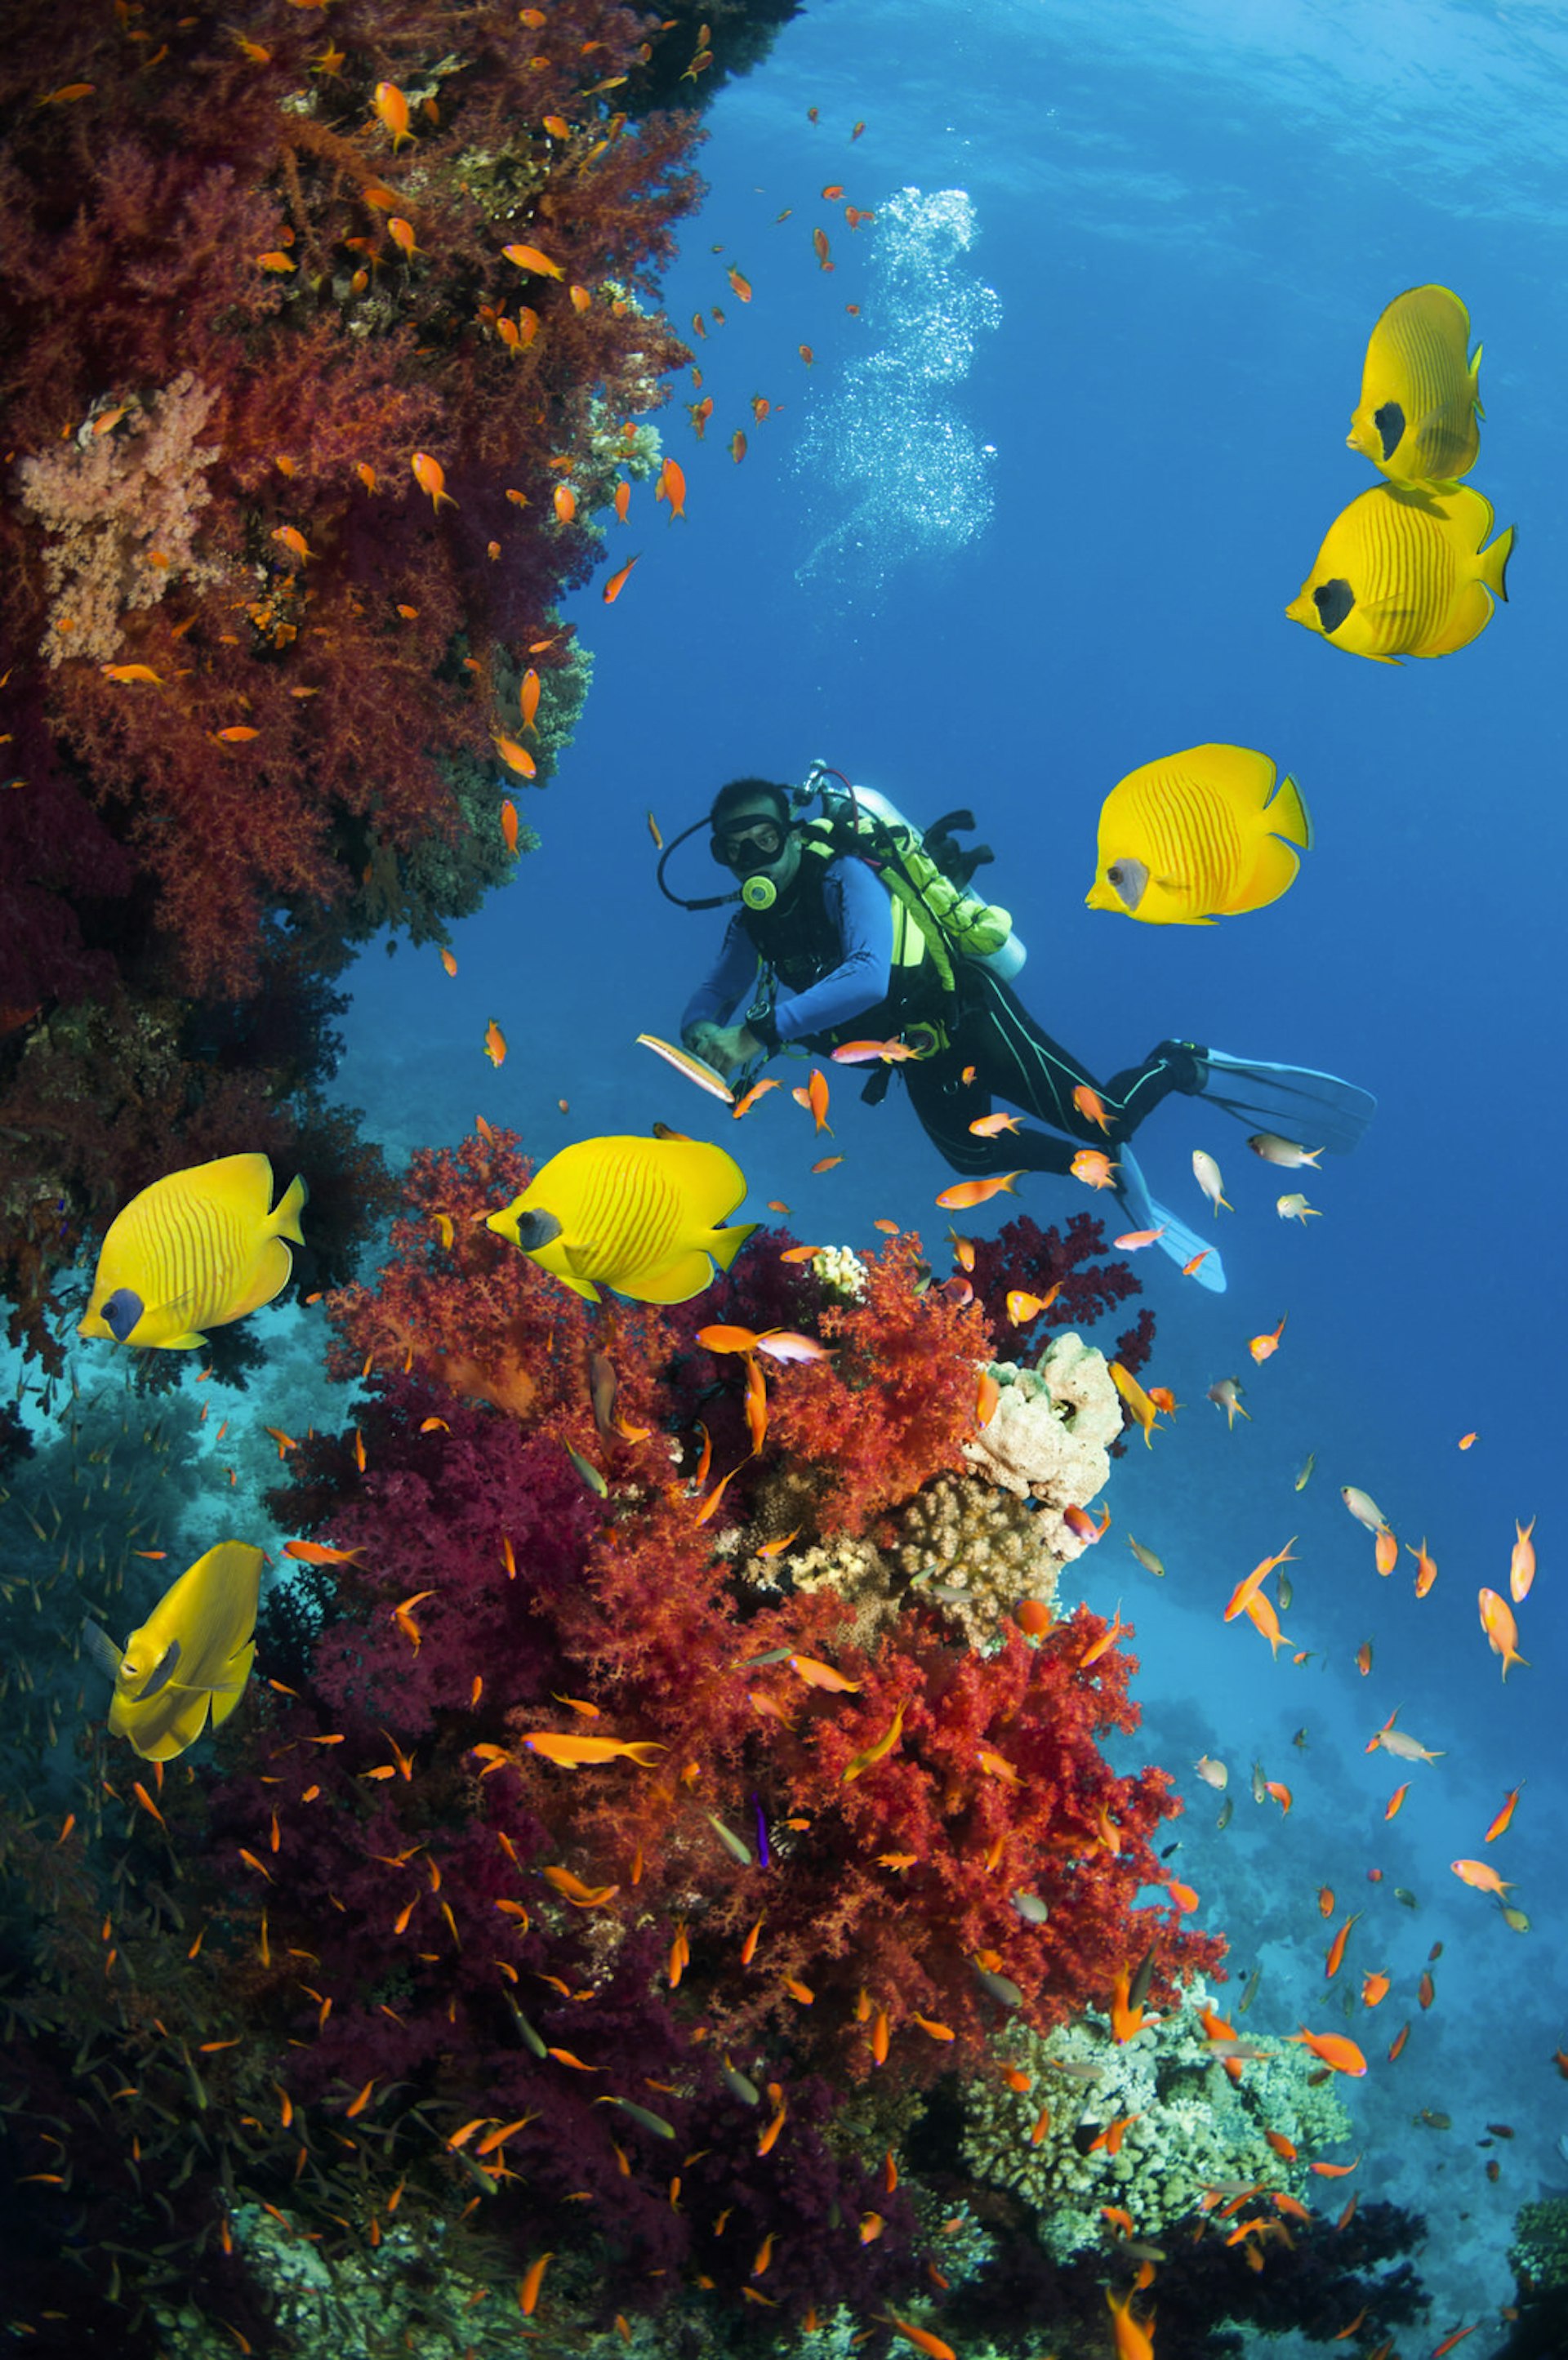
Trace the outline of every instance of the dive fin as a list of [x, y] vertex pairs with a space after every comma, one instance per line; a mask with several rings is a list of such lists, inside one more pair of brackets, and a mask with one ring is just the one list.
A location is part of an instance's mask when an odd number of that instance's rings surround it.
[[1227, 1284], [1219, 1251], [1150, 1196], [1141, 1170], [1130, 1150], [1124, 1146], [1118, 1160], [1116, 1198], [1134, 1229], [1164, 1228], [1157, 1246], [1179, 1267], [1184, 1267], [1200, 1255], [1204, 1256], [1191, 1274], [1207, 1292], [1224, 1293]]
[[1376, 1111], [1376, 1100], [1371, 1093], [1332, 1075], [1291, 1065], [1247, 1060], [1209, 1047], [1197, 1051], [1201, 1097], [1239, 1120], [1274, 1130], [1289, 1138], [1335, 1153], [1348, 1153], [1361, 1141]]

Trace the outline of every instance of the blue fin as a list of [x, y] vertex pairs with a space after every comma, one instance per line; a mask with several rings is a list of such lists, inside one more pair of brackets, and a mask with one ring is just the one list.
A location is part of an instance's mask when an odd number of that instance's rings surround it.
[[1310, 1069], [1245, 1059], [1212, 1048], [1196, 1051], [1201, 1076], [1199, 1095], [1239, 1120], [1274, 1130], [1309, 1147], [1346, 1153], [1359, 1142], [1376, 1113], [1376, 1100], [1370, 1093], [1338, 1077]]
[[1119, 1155], [1117, 1198], [1133, 1229], [1164, 1228], [1164, 1235], [1157, 1240], [1159, 1249], [1181, 1268], [1200, 1253], [1206, 1254], [1192, 1275], [1201, 1286], [1216, 1294], [1225, 1292], [1227, 1284], [1220, 1253], [1211, 1241], [1194, 1232], [1174, 1214], [1151, 1197], [1141, 1170], [1130, 1150], [1124, 1146]]

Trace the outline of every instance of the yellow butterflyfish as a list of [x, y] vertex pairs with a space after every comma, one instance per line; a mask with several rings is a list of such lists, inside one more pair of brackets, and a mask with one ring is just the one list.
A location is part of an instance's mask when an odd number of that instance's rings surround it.
[[488, 1225], [579, 1295], [598, 1302], [600, 1284], [643, 1303], [672, 1303], [688, 1300], [710, 1284], [716, 1268], [726, 1270], [757, 1224], [722, 1225], [746, 1195], [746, 1179], [732, 1158], [716, 1145], [684, 1138], [607, 1136], [576, 1143], [551, 1159], [510, 1206], [488, 1218]]
[[1296, 781], [1288, 776], [1276, 787], [1277, 768], [1267, 755], [1240, 747], [1210, 743], [1146, 764], [1122, 780], [1107, 797], [1100, 814], [1096, 876], [1086, 906], [1124, 913], [1148, 923], [1207, 924], [1217, 916], [1255, 910], [1282, 896], [1299, 869], [1297, 847], [1310, 848], [1311, 823]]
[[308, 1195], [303, 1177], [296, 1177], [271, 1210], [272, 1167], [264, 1153], [235, 1154], [166, 1175], [141, 1191], [115, 1218], [104, 1238], [81, 1334], [141, 1348], [191, 1349], [204, 1344], [206, 1328], [234, 1322], [274, 1299], [290, 1278], [292, 1258], [286, 1240], [303, 1244], [298, 1218]]
[[214, 1728], [233, 1712], [250, 1676], [263, 1553], [258, 1546], [228, 1540], [208, 1550], [169, 1588], [142, 1625], [131, 1634], [123, 1652], [94, 1624], [85, 1626], [91, 1654], [115, 1680], [107, 1725], [146, 1760], [167, 1761], [181, 1754], [200, 1736], [210, 1716]]

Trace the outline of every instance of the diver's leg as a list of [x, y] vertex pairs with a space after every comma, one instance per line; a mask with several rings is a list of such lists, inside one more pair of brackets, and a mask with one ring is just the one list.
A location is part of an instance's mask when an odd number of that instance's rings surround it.
[[[974, 997], [966, 1022], [980, 1080], [1003, 1097], [1080, 1142], [1102, 1146], [1125, 1141], [1168, 1092], [1199, 1087], [1197, 1060], [1184, 1043], [1163, 1043], [1141, 1064], [1101, 1084], [1072, 1054], [1047, 1034], [1006, 983], [981, 968], [970, 974]], [[1073, 1092], [1081, 1087], [1093, 1091], [1102, 1106], [1110, 1127], [1106, 1131], [1074, 1102]]]
[[[933, 1055], [899, 1066], [913, 1108], [927, 1136], [951, 1168], [968, 1176], [988, 1176], [1014, 1169], [1067, 1175], [1076, 1150], [1074, 1142], [1025, 1127], [992, 1137], [977, 1136], [970, 1126], [992, 1112], [992, 1089], [1023, 1104], [1011, 1067], [997, 1059], [988, 1001], [976, 993], [966, 992], [963, 1004], [950, 1023], [948, 1044]], [[972, 1071], [973, 1080], [964, 1081], [965, 1071]]]

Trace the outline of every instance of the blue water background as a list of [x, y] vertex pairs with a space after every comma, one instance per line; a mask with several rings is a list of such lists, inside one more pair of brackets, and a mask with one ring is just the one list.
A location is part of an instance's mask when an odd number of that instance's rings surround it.
[[[1429, 2211], [1434, 2333], [1508, 2296], [1503, 2254], [1516, 2205], [1555, 2178], [1568, 2099], [1550, 2056], [1564, 2034], [1559, 1524], [1563, 1099], [1560, 897], [1568, 864], [1562, 780], [1563, 224], [1568, 215], [1568, 27], [1536, 9], [1286, 5], [859, 5], [815, 8], [713, 110], [703, 167], [712, 189], [666, 290], [673, 320], [718, 305], [696, 355], [716, 409], [699, 444], [676, 398], [660, 421], [690, 481], [685, 522], [639, 487], [609, 563], [643, 553], [618, 605], [587, 591], [571, 609], [598, 668], [578, 738], [549, 794], [519, 797], [543, 846], [455, 941], [455, 981], [429, 950], [361, 961], [340, 1088], [394, 1153], [458, 1138], [477, 1114], [519, 1126], [532, 1153], [662, 1120], [725, 1142], [808, 1240], [871, 1246], [879, 1214], [918, 1227], [945, 1268], [944, 1171], [895, 1090], [876, 1112], [834, 1075], [835, 1171], [784, 1090], [737, 1126], [632, 1043], [640, 1029], [670, 1034], [722, 926], [658, 898], [646, 813], [673, 835], [736, 772], [796, 779], [818, 753], [922, 820], [967, 803], [998, 856], [985, 878], [1031, 946], [1021, 990], [1046, 1025], [1106, 1075], [1168, 1032], [1348, 1075], [1382, 1101], [1365, 1145], [1300, 1177], [1324, 1217], [1304, 1229], [1275, 1216], [1282, 1186], [1223, 1115], [1173, 1098], [1138, 1137], [1151, 1187], [1223, 1245], [1230, 1292], [1204, 1295], [1155, 1254], [1138, 1263], [1159, 1328], [1151, 1370], [1187, 1406], [1113, 1469], [1110, 1536], [1082, 1562], [1083, 1594], [1135, 1622], [1146, 1727], [1124, 1754], [1167, 1765], [1190, 1801], [1173, 1864], [1232, 1941], [1236, 1980], [1265, 1967], [1248, 2030], [1342, 2029], [1341, 1988], [1386, 1968], [1395, 1991], [1351, 2024], [1373, 2067], [1347, 2093], [1366, 2159], [1349, 2185]], [[1397, 670], [1347, 658], [1283, 617], [1332, 518], [1375, 477], [1343, 442], [1369, 328], [1394, 293], [1432, 278], [1459, 290], [1485, 343], [1483, 453], [1471, 479], [1520, 530], [1508, 609], [1459, 655]], [[1284, 901], [1208, 929], [1156, 929], [1085, 910], [1101, 801], [1134, 766], [1210, 737], [1263, 748], [1302, 781], [1319, 836]], [[1502, 1685], [1475, 1611], [1481, 1583], [1505, 1591], [1514, 1518], [1535, 1515], [1542, 1573], [1519, 1620], [1530, 1666]], [[1219, 1611], [1238, 1577], [1296, 1533], [1295, 1666]], [[1419, 1605], [1409, 1556], [1385, 1582], [1337, 1490], [1365, 1486], [1409, 1543], [1429, 1538], [1442, 1572]], [[307, 1331], [288, 1313], [263, 1415], [291, 1426], [321, 1409]], [[1533, 1927], [1520, 1939], [1448, 1863], [1486, 1852]], [[1408, 1766], [1363, 1748], [1393, 1708], [1442, 1761]], [[1021, 1204], [1045, 1224], [1091, 1204], [1076, 1183], [1025, 1179]], [[1236, 1816], [1225, 1835], [1190, 1762], [1206, 1750], [1230, 1765]], [[941, 191], [968, 194], [974, 242], [919, 238]], [[1234, 1208], [1212, 1221], [1190, 1174], [1195, 1146], [1218, 1157]], [[1350, 1908], [1365, 1910], [1339, 1983], [1322, 1979], [1328, 1934]], [[1234, 1372], [1255, 1418], [1229, 1432], [1204, 1391]], [[1288, 1819], [1249, 1796], [1252, 1762], [1295, 1792]], [[1517, 2131], [1492, 2186], [1475, 2144], [1499, 2119]], [[834, 181], [880, 219], [852, 233], [818, 190]], [[1280, 1352], [1255, 1371], [1245, 1342], [1288, 1312]], [[697, 840], [676, 875], [699, 892], [718, 881]], [[1522, 1779], [1516, 1826], [1492, 1847], [1483, 1830]], [[1437, 2004], [1420, 2013], [1414, 1985], [1435, 1941]], [[1135, 1565], [1129, 1530], [1165, 1558], [1163, 1583]], [[481, 1049], [492, 1016], [511, 1043], [499, 1073]], [[253, 1497], [269, 1477], [264, 1441], [244, 1471]], [[1411, 2127], [1421, 2106], [1452, 2114], [1450, 2133]]]

